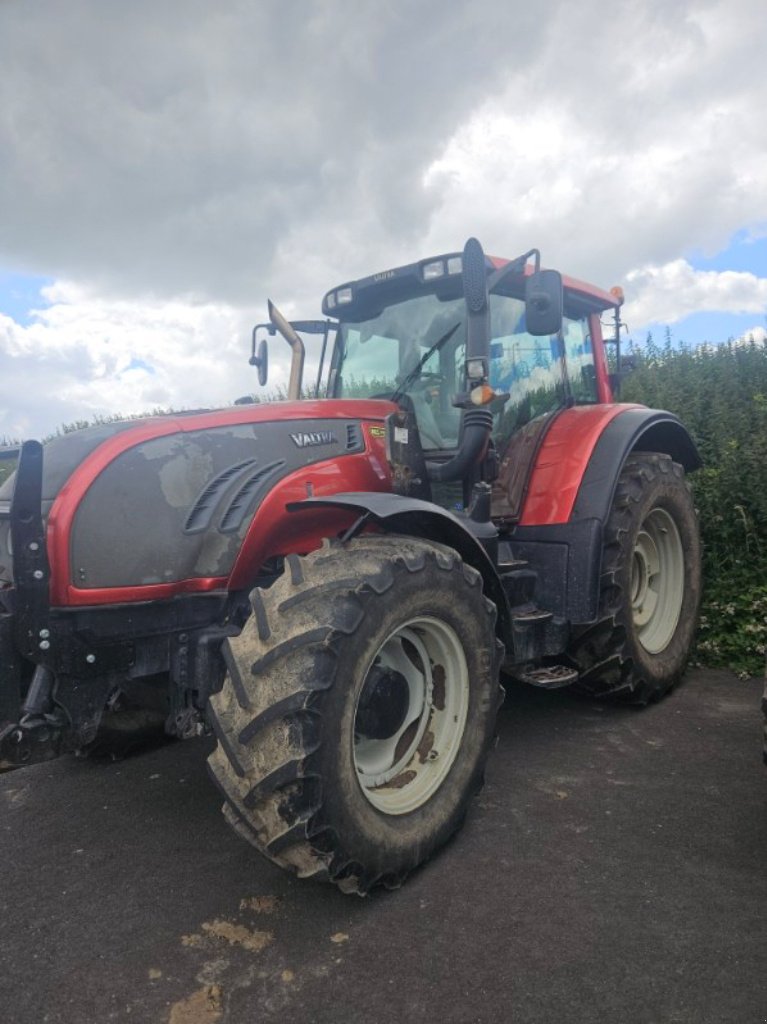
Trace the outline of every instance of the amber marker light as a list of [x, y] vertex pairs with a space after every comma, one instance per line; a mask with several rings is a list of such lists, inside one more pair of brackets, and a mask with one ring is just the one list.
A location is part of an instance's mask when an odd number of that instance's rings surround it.
[[488, 404], [497, 397], [497, 393], [490, 385], [481, 385], [471, 390], [470, 396], [472, 403], [479, 406]]
[[623, 289], [619, 286], [614, 286], [610, 288], [609, 293], [611, 295], [616, 299], [618, 305], [622, 305], [625, 299]]

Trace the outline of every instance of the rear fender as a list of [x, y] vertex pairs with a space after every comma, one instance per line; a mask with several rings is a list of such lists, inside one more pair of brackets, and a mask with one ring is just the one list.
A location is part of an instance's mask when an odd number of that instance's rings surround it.
[[578, 406], [563, 411], [552, 424], [537, 455], [520, 520], [519, 526], [543, 526], [595, 518], [604, 521], [609, 513], [617, 480], [624, 463], [631, 451], [654, 451], [668, 454], [688, 471], [698, 468], [702, 463], [692, 438], [680, 421], [670, 413], [634, 405], [610, 404], [593, 406]]
[[682, 465], [686, 472], [691, 472], [701, 467], [702, 461], [692, 437], [682, 423], [671, 413], [640, 408], [630, 409], [609, 423], [599, 438], [584, 473], [570, 517], [571, 521], [591, 518], [608, 519], [619, 475], [628, 456], [634, 452], [656, 452], [666, 454]]

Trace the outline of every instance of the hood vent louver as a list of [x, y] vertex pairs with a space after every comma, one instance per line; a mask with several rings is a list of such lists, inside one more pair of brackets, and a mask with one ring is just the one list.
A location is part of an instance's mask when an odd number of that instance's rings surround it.
[[348, 423], [346, 426], [346, 443], [345, 448], [347, 452], [362, 451], [364, 447], [362, 428], [360, 423]]
[[239, 488], [222, 517], [219, 529], [221, 533], [231, 533], [239, 529], [253, 505], [256, 498], [267, 482], [273, 475], [285, 465], [285, 460], [280, 460], [268, 464], [251, 475]]
[[218, 503], [226, 490], [235, 478], [253, 469], [257, 464], [257, 459], [249, 459], [233, 465], [222, 471], [208, 483], [195, 502], [184, 524], [184, 532], [188, 534], [198, 533], [208, 528]]

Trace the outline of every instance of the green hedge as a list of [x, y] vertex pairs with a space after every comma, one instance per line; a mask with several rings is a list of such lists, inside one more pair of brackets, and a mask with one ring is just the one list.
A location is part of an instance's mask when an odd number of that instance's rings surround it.
[[697, 442], [705, 466], [690, 476], [704, 544], [704, 593], [697, 652], [698, 660], [711, 665], [728, 666], [745, 675], [762, 673], [767, 642], [767, 347], [753, 342], [674, 350], [669, 339], [659, 348], [650, 336], [640, 351], [634, 353], [638, 367], [624, 382], [621, 401], [635, 401], [675, 413], [686, 425]]

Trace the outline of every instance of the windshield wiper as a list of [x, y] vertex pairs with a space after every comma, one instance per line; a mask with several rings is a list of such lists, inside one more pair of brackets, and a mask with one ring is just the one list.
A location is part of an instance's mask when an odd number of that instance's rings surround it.
[[453, 335], [462, 322], [459, 320], [442, 336], [427, 351], [417, 364], [397, 387], [391, 396], [391, 401], [396, 402], [417, 378], [421, 370], [430, 357], [441, 349]]

